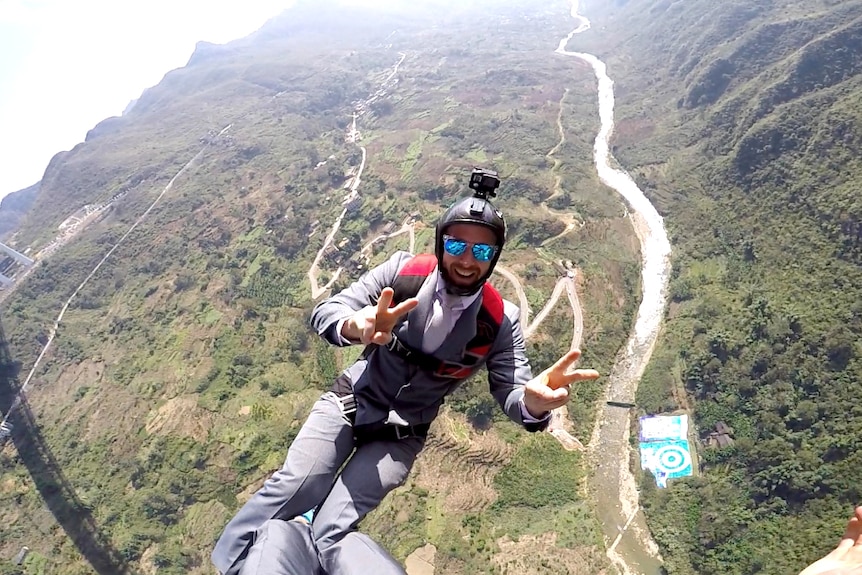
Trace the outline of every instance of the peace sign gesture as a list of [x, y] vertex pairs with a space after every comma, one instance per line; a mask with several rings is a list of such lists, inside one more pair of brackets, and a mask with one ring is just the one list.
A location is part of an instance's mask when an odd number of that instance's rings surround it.
[[365, 345], [371, 344], [386, 345], [392, 340], [392, 331], [399, 319], [417, 306], [419, 302], [417, 298], [410, 298], [390, 308], [395, 291], [389, 286], [382, 290], [376, 306], [367, 306], [356, 312], [342, 326], [341, 335], [351, 341], [358, 341]]
[[588, 369], [577, 369], [567, 373], [568, 368], [576, 363], [581, 354], [579, 350], [571, 350], [553, 365], [528, 382], [525, 387], [524, 406], [535, 417], [539, 417], [545, 413], [566, 404], [569, 399], [569, 385], [580, 381], [597, 379], [600, 375], [596, 370]]

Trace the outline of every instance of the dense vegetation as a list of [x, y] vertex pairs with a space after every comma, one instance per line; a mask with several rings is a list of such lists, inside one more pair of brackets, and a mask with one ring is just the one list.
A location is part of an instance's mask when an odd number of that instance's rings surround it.
[[[14, 239], [17, 247], [39, 250], [56, 237], [58, 225], [86, 205], [109, 207], [37, 267], [1, 309], [11, 351], [27, 375], [65, 301], [143, 213], [145, 217], [71, 301], [52, 347], [30, 384], [29, 397], [39, 452], [0, 451], [0, 553], [8, 559], [27, 544], [26, 573], [89, 573], [95, 556], [118, 561], [117, 569], [209, 573], [208, 554], [223, 524], [280, 462], [313, 401], [358, 350], [334, 350], [309, 333], [306, 323], [313, 302], [306, 273], [342, 207], [346, 186], [362, 160], [361, 149], [344, 138], [355, 110], [367, 157], [357, 202], [346, 215], [336, 236], [337, 249], [321, 261], [321, 284], [343, 267], [334, 290], [358, 276], [349, 258], [387, 227], [416, 214], [418, 248], [428, 248], [436, 216], [461, 193], [473, 164], [496, 168], [505, 179], [498, 202], [511, 223], [511, 245], [501, 261], [523, 277], [534, 314], [551, 294], [562, 258], [584, 269], [585, 363], [608, 373], [637, 305], [638, 256], [619, 201], [599, 184], [590, 167], [591, 134], [595, 134], [594, 81], [587, 69], [552, 54], [573, 23], [563, 6], [492, 3], [500, 25], [475, 28], [491, 5], [469, 2], [452, 11], [429, 4], [389, 16], [316, 6], [294, 8], [249, 38], [223, 46], [199, 45], [189, 64], [144, 93], [129, 114], [99, 123], [80, 146], [54, 158]], [[569, 571], [561, 553], [603, 565], [601, 536], [584, 490], [567, 488], [585, 474], [585, 460], [566, 452], [550, 436], [530, 436], [502, 418], [479, 378], [454, 395], [445, 415], [462, 444], [439, 466], [432, 451], [414, 480], [395, 495], [363, 526], [403, 559], [426, 540], [437, 546], [440, 572], [471, 573], [504, 570], [498, 539], [560, 533], [542, 561], [546, 573]], [[529, 346], [537, 370], [546, 367], [566, 349], [572, 319], [563, 302]], [[469, 478], [486, 469], [489, 495], [465, 508], [451, 507], [452, 489], [429, 485], [455, 460]], [[571, 411], [577, 436], [590, 436], [599, 384], [580, 386]], [[565, 228], [558, 217], [540, 205], [553, 194], [556, 176], [562, 180], [552, 205], [588, 222], [579, 230], [549, 241]], [[493, 461], [468, 449], [488, 432], [505, 446]], [[375, 245], [372, 262], [408, 245], [403, 235]], [[546, 156], [561, 140], [556, 121], [561, 109], [567, 140], [552, 160]], [[547, 487], [524, 498], [524, 489], [539, 482]], [[87, 536], [91, 547], [72, 544]], [[495, 277], [504, 293], [512, 287]]]
[[[607, 374], [630, 326], [637, 303], [639, 255], [618, 198], [598, 182], [591, 167], [592, 138], [597, 129], [593, 72], [575, 60], [553, 56], [557, 42], [573, 28], [567, 5], [533, 2], [461, 2], [442, 11], [433, 2], [374, 18], [345, 9], [299, 6], [249, 38], [223, 46], [200, 45], [187, 66], [146, 92], [130, 113], [95, 126], [84, 144], [53, 159], [39, 188], [17, 198], [33, 203], [13, 240], [19, 249], [45, 247], [62, 221], [84, 206], [112, 202], [102, 216], [38, 267], [1, 309], [11, 350], [27, 374], [65, 300], [171, 181], [162, 199], [71, 303], [51, 352], [31, 383], [30, 401], [42, 441], [59, 468], [51, 480], [31, 476], [28, 455], [0, 450], [0, 551], [6, 560], [27, 544], [26, 574], [90, 571], [67, 532], [80, 515], [127, 564], [167, 573], [208, 572], [207, 554], [227, 517], [280, 461], [312, 401], [357, 350], [332, 350], [307, 331], [306, 321], [312, 302], [306, 272], [342, 206], [343, 190], [362, 154], [344, 135], [358, 102], [366, 102], [357, 123], [368, 155], [357, 207], [346, 216], [336, 237], [340, 249], [322, 261], [323, 281], [388, 224], [418, 213], [417, 244], [427, 248], [434, 218], [463, 187], [464, 174], [476, 163], [498, 169], [505, 178], [499, 202], [512, 225], [511, 247], [501, 261], [521, 275], [534, 313], [540, 309], [556, 280], [553, 262], [568, 258], [584, 272], [585, 363]], [[699, 475], [657, 491], [650, 477], [641, 477], [642, 500], [669, 574], [791, 574], [830, 546], [860, 492], [862, 412], [857, 400], [862, 371], [862, 206], [856, 189], [862, 168], [859, 158], [862, 1], [621, 0], [581, 3], [593, 26], [568, 45], [606, 60], [617, 98], [614, 154], [663, 213], [674, 248], [671, 300], [661, 341], [638, 392], [641, 413], [689, 409], [702, 439]], [[426, 541], [435, 544], [440, 573], [503, 572], [500, 539], [559, 534], [549, 554], [528, 565], [546, 573], [566, 572], [566, 550], [601, 547], [594, 512], [580, 487], [587, 465], [545, 436], [529, 436], [505, 422], [477, 379], [453, 395], [447, 411], [456, 444], [437, 447], [452, 457], [422, 460], [415, 478], [375, 513], [364, 526], [402, 559]], [[566, 347], [570, 316], [554, 313], [528, 349], [538, 369], [547, 365]], [[580, 387], [569, 412], [578, 438], [590, 437], [599, 385]], [[455, 485], [484, 473], [495, 499], [451, 509]], [[561, 220], [545, 208], [557, 175], [562, 188], [547, 207], [573, 214], [586, 225], [556, 240]], [[733, 446], [710, 449], [704, 440], [720, 421], [733, 428]], [[74, 506], [45, 506], [57, 485], [74, 487]], [[508, 447], [476, 453], [469, 449], [488, 432]], [[375, 247], [373, 261], [407, 245], [401, 235]], [[559, 141], [556, 123], [559, 110], [567, 141], [552, 158], [547, 155]], [[359, 273], [348, 268], [335, 283], [336, 290]], [[385, 83], [398, 61], [397, 83]]]
[[862, 205], [857, 189], [862, 170], [858, 157], [861, 47], [859, 2], [686, 2], [622, 2], [594, 15], [593, 34], [578, 38], [606, 58], [618, 90], [616, 156], [637, 178], [665, 216], [675, 252], [670, 311], [663, 340], [638, 394], [645, 412], [692, 407], [702, 439], [722, 421], [734, 429], [734, 446], [703, 451], [701, 475], [657, 492], [644, 477], [645, 502], [652, 530], [660, 545], [670, 573], [791, 574], [832, 545], [852, 507], [862, 500], [858, 475], [862, 430], [858, 388], [862, 377], [862, 258]]

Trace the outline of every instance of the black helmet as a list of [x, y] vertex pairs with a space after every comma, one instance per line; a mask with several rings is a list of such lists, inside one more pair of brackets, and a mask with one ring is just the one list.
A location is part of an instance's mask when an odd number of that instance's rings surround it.
[[[491, 274], [499, 258], [506, 239], [506, 225], [502, 213], [487, 199], [480, 197], [475, 196], [461, 199], [449, 208], [439, 219], [436, 226], [435, 249], [439, 269], [447, 283], [451, 292], [458, 295], [472, 295], [480, 289]], [[473, 285], [465, 288], [456, 286], [450, 282], [443, 264], [443, 235], [450, 226], [460, 223], [477, 224], [490, 228], [495, 233], [497, 244], [497, 249], [491, 261], [487, 273]]]

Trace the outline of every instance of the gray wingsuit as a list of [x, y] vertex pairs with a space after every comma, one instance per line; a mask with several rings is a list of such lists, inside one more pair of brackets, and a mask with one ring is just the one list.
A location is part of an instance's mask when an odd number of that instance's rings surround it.
[[[322, 569], [330, 575], [357, 572], [384, 574], [405, 572], [393, 559], [382, 553], [373, 568], [356, 562], [356, 556], [369, 558], [368, 539], [356, 531], [357, 525], [391, 490], [403, 484], [426, 438], [417, 436], [355, 444], [353, 425], [379, 424], [385, 421], [402, 420], [412, 425], [432, 423], [446, 396], [465, 380], [440, 378], [410, 363], [386, 347], [376, 347], [345, 370], [340, 380], [350, 382], [356, 402], [355, 424], [346, 416], [338, 396], [330, 390], [319, 399], [290, 447], [283, 467], [244, 505], [226, 527], [213, 552], [212, 560], [222, 574], [238, 573], [257, 531], [270, 519], [289, 519], [317, 507], [311, 530]], [[519, 319], [519, 308], [505, 300], [502, 324], [485, 362], [491, 392], [510, 419], [533, 432], [548, 426], [550, 414], [537, 422], [524, 421], [522, 408], [525, 383], [532, 378]], [[310, 323], [314, 330], [333, 345], [346, 345], [335, 327], [362, 308], [376, 304], [383, 288], [392, 286], [400, 269], [413, 255], [399, 251], [386, 262], [369, 271], [342, 292], [319, 303], [312, 312]], [[417, 295], [420, 304], [405, 316], [392, 331], [397, 338], [414, 349], [420, 349], [424, 332], [433, 304], [437, 278], [436, 270], [424, 280]], [[458, 362], [476, 331], [476, 318], [481, 306], [481, 295], [462, 313], [449, 336], [433, 355], [437, 359]], [[287, 572], [262, 569], [254, 573]], [[474, 366], [473, 373], [481, 368], [482, 362]]]

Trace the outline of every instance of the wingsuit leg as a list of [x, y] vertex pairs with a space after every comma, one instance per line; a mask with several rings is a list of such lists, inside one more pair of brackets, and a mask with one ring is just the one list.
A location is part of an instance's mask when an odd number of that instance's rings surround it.
[[219, 572], [228, 575], [237, 575], [256, 533], [269, 519], [289, 519], [317, 506], [328, 493], [338, 470], [354, 449], [352, 425], [342, 413], [334, 394], [327, 392], [316, 402], [309, 416], [290, 447], [283, 467], [269, 478], [262, 488], [250, 498], [226, 526], [212, 553], [212, 560]]
[[[356, 531], [358, 523], [391, 491], [405, 482], [417, 455], [424, 446], [425, 439], [417, 436], [394, 441], [374, 441], [360, 446], [345, 466], [326, 498], [316, 512], [312, 526], [321, 564], [327, 573], [342, 575], [359, 575], [373, 572], [377, 575], [402, 575], [406, 572], [389, 554], [370, 538]], [[366, 570], [365, 564], [375, 565], [374, 570]]]
[[[321, 566], [317, 549], [314, 543], [312, 529], [309, 524], [298, 521], [283, 521], [274, 519], [266, 522], [256, 533], [255, 541], [243, 563], [239, 575], [328, 575]], [[357, 531], [346, 534], [342, 541], [349, 550], [350, 556], [339, 554], [336, 562], [330, 566], [329, 575], [355, 575], [372, 573], [376, 575], [406, 575], [400, 564], [384, 549], [368, 536]]]
[[310, 525], [297, 521], [287, 521], [273, 519], [265, 522], [255, 535], [255, 541], [242, 565], [239, 575], [324, 575], [318, 557], [318, 553], [314, 543]]

